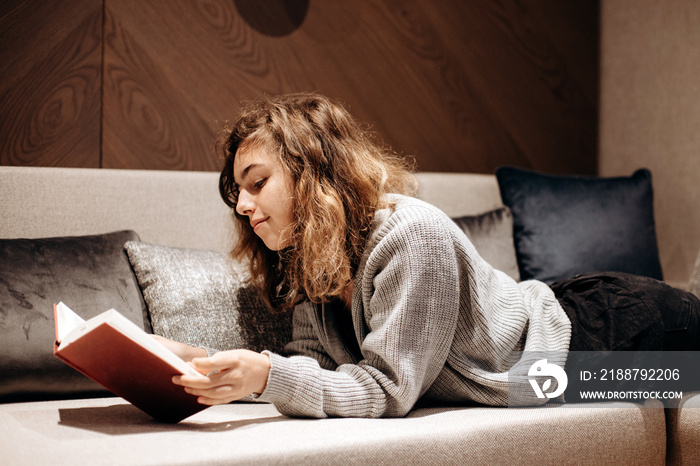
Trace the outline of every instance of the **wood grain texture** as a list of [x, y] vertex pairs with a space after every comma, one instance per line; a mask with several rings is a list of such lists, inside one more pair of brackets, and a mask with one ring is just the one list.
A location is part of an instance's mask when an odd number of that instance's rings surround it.
[[[581, 2], [568, 8], [555, 1], [402, 1], [396, 0], [312, 2], [299, 29], [284, 36], [262, 33], [244, 21], [233, 2], [206, 0], [188, 3], [157, 1], [145, 3], [134, 1], [107, 1], [105, 64], [104, 166], [205, 169], [218, 163], [210, 155], [217, 122], [236, 117], [241, 102], [266, 94], [314, 90], [342, 100], [359, 119], [366, 122], [399, 152], [414, 156], [420, 170], [491, 172], [499, 165], [510, 164], [558, 172], [594, 173], [596, 169], [597, 131], [597, 65], [598, 43], [597, 2]], [[577, 56], [566, 55], [570, 48]]]
[[[214, 170], [219, 166], [206, 161], [212, 158], [212, 150], [208, 143], [211, 138], [211, 128], [204, 123], [196, 105], [189, 105], [191, 90], [198, 86], [197, 82], [182, 83], [177, 81], [173, 68], [190, 66], [186, 61], [166, 63], [154, 50], [153, 44], [140, 41], [128, 22], [114, 15], [108, 5], [106, 12], [105, 33], [103, 150], [103, 168], [174, 169], [185, 170]], [[174, 44], [167, 43], [168, 48]]]
[[[194, 0], [182, 3], [164, 0], [104, 0], [102, 67], [102, 127], [95, 130], [96, 118], [82, 126], [83, 133], [101, 139], [101, 167], [218, 170], [220, 162], [212, 150], [215, 137], [223, 122], [236, 117], [243, 102], [267, 94], [315, 90], [343, 102], [357, 118], [366, 123], [399, 153], [415, 157], [419, 170], [492, 173], [499, 165], [514, 165], [555, 172], [594, 174], [597, 167], [599, 0], [564, 2], [556, 0], [401, 0], [329, 1], [274, 0], [267, 9], [246, 0]], [[16, 154], [6, 146], [16, 147], [23, 138], [14, 136], [3, 148], [0, 163], [56, 165], [36, 150]], [[22, 63], [30, 62], [37, 74], [50, 58], [27, 49]], [[13, 118], [25, 129], [35, 124], [22, 106], [13, 102]], [[18, 20], [6, 21], [12, 31], [21, 31], [32, 18], [14, 15]], [[27, 69], [6, 83], [15, 82], [33, 73]], [[71, 164], [93, 166], [76, 155]], [[20, 56], [5, 47], [6, 55], [16, 59]], [[36, 0], [23, 0], [16, 4], [36, 4]], [[15, 99], [14, 92], [6, 92], [5, 99]], [[37, 78], [35, 87], [49, 85]]]
[[71, 2], [49, 1], [5, 1], [0, 4], [0, 61], [3, 67], [0, 79], [0, 164], [13, 165], [96, 167], [100, 166], [101, 52], [102, 0], [80, 0]]

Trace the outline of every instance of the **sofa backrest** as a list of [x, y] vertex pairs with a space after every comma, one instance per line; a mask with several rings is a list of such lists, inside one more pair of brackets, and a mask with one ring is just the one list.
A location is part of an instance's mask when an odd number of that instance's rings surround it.
[[[0, 166], [0, 238], [32, 238], [97, 234], [126, 229], [131, 229], [138, 233], [142, 241], [171, 246], [226, 251], [230, 242], [229, 211], [218, 195], [218, 173], [210, 172], [30, 167]], [[482, 213], [502, 205], [496, 178], [491, 175], [456, 173], [418, 173], [419, 190], [417, 196], [437, 206], [453, 217]]]

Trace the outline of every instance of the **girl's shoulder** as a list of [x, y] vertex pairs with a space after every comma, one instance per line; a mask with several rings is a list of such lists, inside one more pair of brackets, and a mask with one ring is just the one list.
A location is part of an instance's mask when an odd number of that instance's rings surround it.
[[439, 223], [447, 220], [452, 221], [442, 210], [426, 202], [416, 198], [398, 194], [390, 194], [386, 196], [386, 207], [377, 211], [375, 215], [375, 221], [382, 223], [389, 221], [401, 223], [406, 222], [426, 222]]
[[401, 195], [387, 196], [388, 206], [377, 211], [373, 228], [369, 236], [358, 273], [363, 276], [373, 276], [383, 270], [389, 262], [393, 262], [397, 268], [409, 272], [419, 264], [423, 267], [428, 267], [424, 258], [429, 258], [430, 267], [445, 268], [453, 267], [457, 251], [468, 251], [468, 239], [453, 220], [441, 210], [421, 200]]
[[385, 200], [386, 206], [375, 213], [372, 235], [376, 241], [381, 239], [388, 235], [396, 235], [404, 233], [412, 235], [418, 234], [422, 237], [434, 235], [443, 235], [448, 231], [458, 227], [443, 211], [432, 205], [416, 198], [398, 194], [388, 194]]

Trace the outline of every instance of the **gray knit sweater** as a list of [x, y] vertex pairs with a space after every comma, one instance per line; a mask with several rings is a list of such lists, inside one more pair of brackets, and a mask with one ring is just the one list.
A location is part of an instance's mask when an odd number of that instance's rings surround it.
[[408, 413], [420, 397], [448, 401], [474, 401], [490, 405], [508, 405], [508, 374], [514, 350], [557, 352], [567, 354], [571, 332], [570, 322], [549, 287], [538, 281], [516, 282], [484, 261], [462, 231], [439, 209], [413, 198], [391, 195], [392, 207], [378, 211], [354, 284], [351, 315], [340, 305], [302, 303], [294, 311], [293, 341], [286, 347], [289, 357], [270, 353], [271, 368], [266, 388], [258, 399], [274, 403], [281, 413], [292, 416], [319, 417], [335, 416], [354, 417], [402, 416]]

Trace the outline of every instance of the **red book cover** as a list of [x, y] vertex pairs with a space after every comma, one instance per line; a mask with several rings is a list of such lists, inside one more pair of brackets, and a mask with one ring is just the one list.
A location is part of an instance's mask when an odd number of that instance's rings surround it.
[[[153, 417], [158, 421], [175, 423], [208, 407], [197, 403], [197, 397], [186, 393], [182, 387], [173, 384], [171, 380], [172, 376], [185, 373], [179, 365], [184, 362], [160, 344], [154, 341], [161, 348], [156, 348], [157, 352], [165, 349], [168, 353], [166, 359], [152, 351], [154, 346], [149, 341], [139, 342], [133, 335], [129, 336], [133, 329], [123, 327], [124, 322], [113, 322], [114, 318], [128, 320], [116, 311], [111, 310], [104, 314], [111, 313], [109, 317], [97, 316], [76, 329], [80, 334], [76, 337], [71, 331], [68, 336], [71, 341], [65, 345], [60, 345], [58, 325], [58, 317], [56, 321], [57, 340], [54, 346], [54, 354], [61, 360]], [[129, 322], [138, 332], [151, 339], [145, 332]], [[90, 322], [98, 318], [98, 322]]]

